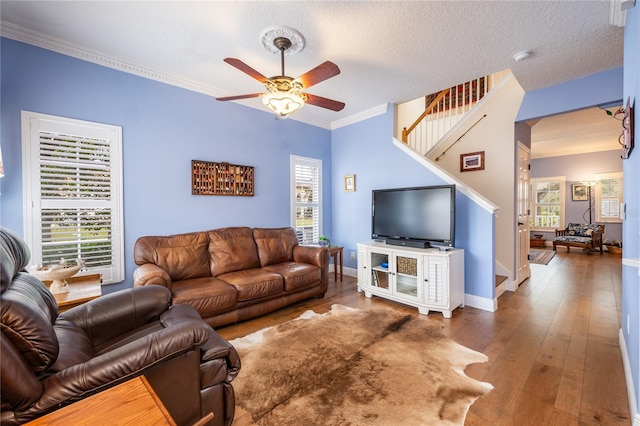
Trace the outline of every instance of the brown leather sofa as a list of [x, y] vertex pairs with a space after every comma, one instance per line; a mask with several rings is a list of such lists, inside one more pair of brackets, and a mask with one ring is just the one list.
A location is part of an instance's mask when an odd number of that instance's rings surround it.
[[263, 228], [231, 227], [213, 230], [168, 236], [148, 236], [139, 238], [134, 245], [134, 261], [139, 266], [134, 272], [134, 286], [161, 285], [171, 290], [174, 303], [189, 305], [196, 309], [204, 320], [214, 327], [256, 317], [308, 298], [324, 296], [328, 285], [329, 254], [326, 247], [300, 246], [293, 228]]
[[240, 361], [234, 348], [203, 321], [193, 309], [184, 305], [171, 305], [171, 295], [167, 289], [159, 286], [129, 289], [104, 296], [60, 314], [53, 296], [37, 277], [24, 271], [31, 255], [24, 241], [9, 231], [0, 228], [0, 253], [1, 371], [1, 399], [0, 424], [5, 425], [24, 423], [140, 375], [145, 376], [178, 425], [190, 425], [213, 412], [215, 417], [207, 425], [229, 425], [233, 422], [235, 399], [231, 382], [240, 370]]

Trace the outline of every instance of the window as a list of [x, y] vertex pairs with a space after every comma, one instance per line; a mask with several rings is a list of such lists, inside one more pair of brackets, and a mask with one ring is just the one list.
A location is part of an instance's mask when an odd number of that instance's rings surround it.
[[87, 268], [79, 274], [102, 274], [103, 284], [124, 281], [123, 229], [122, 210], [122, 167], [121, 162], [122, 132], [120, 127], [51, 116], [22, 111], [22, 131], [25, 233], [25, 239], [32, 252], [31, 264], [53, 265], [63, 258], [70, 263], [82, 258]]
[[317, 244], [321, 233], [322, 202], [321, 197], [322, 165], [322, 161], [317, 159], [294, 156], [290, 156], [291, 174], [291, 204], [292, 208], [291, 217], [292, 226], [296, 231], [300, 244]]
[[547, 231], [563, 228], [565, 206], [564, 208], [565, 192], [565, 177], [549, 177], [547, 178], [537, 178], [531, 180], [532, 190], [532, 205], [531, 226], [532, 230]]
[[595, 197], [596, 222], [621, 222], [620, 215], [620, 205], [623, 201], [622, 195], [623, 187], [623, 176], [622, 172], [615, 172], [611, 173], [602, 173], [596, 174]]

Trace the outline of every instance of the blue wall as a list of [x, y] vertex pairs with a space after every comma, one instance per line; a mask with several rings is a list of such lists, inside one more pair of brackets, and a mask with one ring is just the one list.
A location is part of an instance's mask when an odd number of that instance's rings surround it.
[[611, 70], [595, 74], [561, 84], [533, 91], [527, 92], [517, 116], [516, 121], [524, 121], [535, 118], [539, 118], [605, 104], [622, 99], [622, 88], [623, 68], [616, 68]]
[[[20, 110], [23, 110], [123, 126], [125, 261], [126, 282], [105, 288], [109, 292], [131, 286], [134, 267], [132, 251], [135, 240], [142, 235], [162, 235], [236, 225], [253, 226], [288, 226], [290, 222], [289, 177], [290, 154], [323, 159], [324, 233], [331, 234], [331, 131], [289, 120], [275, 120], [273, 114], [230, 103], [217, 102], [212, 97], [118, 71], [11, 40], [1, 38], [2, 126], [1, 139], [6, 177], [0, 180], [1, 225], [23, 234], [23, 221]], [[255, 197], [191, 196], [190, 163], [192, 159], [227, 162], [255, 167]]]
[[[378, 189], [446, 184], [443, 180], [426, 169], [392, 144], [394, 117], [392, 108], [388, 108], [387, 113], [332, 131], [333, 207], [333, 234], [332, 242], [345, 247], [345, 265], [357, 269], [356, 260], [350, 260], [350, 252], [356, 252], [356, 243], [371, 241], [371, 190]], [[464, 195], [457, 191], [456, 204], [456, 247], [465, 249], [465, 293], [491, 300], [494, 296], [495, 286], [493, 237], [494, 233], [494, 218], [492, 214], [474, 204]], [[343, 177], [348, 174], [356, 174], [356, 192], [344, 192], [342, 188]]]
[[[586, 180], [592, 180], [596, 173], [617, 172], [622, 172], [622, 162], [620, 150], [609, 151], [535, 159], [531, 160], [531, 178], [565, 176], [566, 180], [565, 191], [565, 220], [561, 227], [569, 223], [587, 223], [589, 217], [587, 212], [588, 205], [587, 201], [572, 201], [571, 185]], [[605, 238], [612, 240], [622, 240], [622, 223], [605, 223]], [[595, 224], [595, 210], [592, 210], [592, 220]], [[551, 239], [553, 231], [547, 235], [547, 240]]]
[[[623, 225], [623, 242], [622, 313], [622, 329], [627, 348], [627, 353], [633, 379], [636, 401], [636, 406], [640, 406], [640, 278], [638, 269], [640, 265], [640, 149], [638, 126], [640, 122], [640, 49], [640, 5], [636, 1], [636, 6], [628, 10], [624, 36], [624, 103], [630, 97], [632, 104], [635, 103], [635, 149], [627, 160], [623, 160], [624, 186], [627, 217]], [[634, 424], [640, 423], [640, 416], [636, 413]], [[631, 329], [626, 328], [627, 318]]]

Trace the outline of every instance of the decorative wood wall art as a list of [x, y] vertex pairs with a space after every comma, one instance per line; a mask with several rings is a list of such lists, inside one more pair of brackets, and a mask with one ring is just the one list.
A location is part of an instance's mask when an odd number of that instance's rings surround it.
[[632, 106], [630, 103], [630, 98], [628, 98], [627, 101], [622, 122], [623, 130], [622, 134], [620, 135], [619, 142], [622, 146], [623, 152], [621, 158], [624, 159], [628, 159], [631, 152], [634, 146], [634, 112], [635, 100]]
[[462, 154], [460, 156], [460, 171], [463, 172], [471, 171], [484, 170], [485, 163], [484, 156], [484, 151], [477, 152]]
[[223, 162], [212, 162], [197, 160], [192, 160], [192, 195], [217, 195], [240, 196], [254, 196], [254, 167], [250, 166], [236, 165]]

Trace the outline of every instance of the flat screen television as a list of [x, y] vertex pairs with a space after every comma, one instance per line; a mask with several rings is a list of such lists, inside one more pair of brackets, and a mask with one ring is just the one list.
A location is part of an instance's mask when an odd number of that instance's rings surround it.
[[383, 240], [388, 244], [416, 247], [441, 246], [453, 247], [455, 243], [455, 185], [443, 185], [420, 187], [372, 190], [372, 239]]

